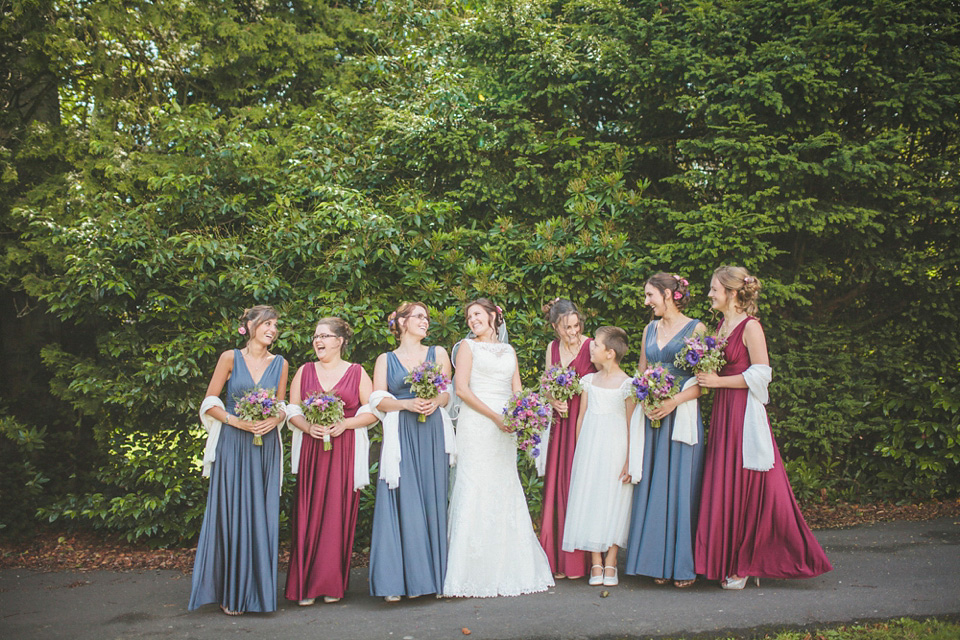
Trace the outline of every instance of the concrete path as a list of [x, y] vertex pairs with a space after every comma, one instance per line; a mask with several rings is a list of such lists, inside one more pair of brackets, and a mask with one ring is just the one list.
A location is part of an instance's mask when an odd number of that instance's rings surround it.
[[7, 640], [66, 638], [73, 640], [104, 640], [142, 638], [219, 638], [238, 635], [254, 638], [347, 640], [377, 638], [392, 640], [464, 638], [462, 627], [471, 630], [471, 639], [618, 638], [692, 635], [762, 628], [770, 630], [815, 624], [826, 624], [883, 618], [960, 614], [960, 523], [953, 518], [934, 521], [887, 523], [816, 532], [836, 570], [812, 580], [766, 580], [741, 592], [723, 591], [714, 583], [699, 582], [689, 590], [655, 586], [650, 579], [626, 578], [603, 599], [600, 588], [587, 586], [585, 581], [563, 581], [548, 592], [515, 598], [436, 600], [430, 596], [391, 605], [367, 595], [366, 570], [355, 570], [347, 597], [340, 603], [302, 608], [284, 600], [276, 613], [227, 618], [213, 605], [187, 612], [191, 576], [172, 571], [38, 573], [21, 570], [0, 571], [0, 638]]

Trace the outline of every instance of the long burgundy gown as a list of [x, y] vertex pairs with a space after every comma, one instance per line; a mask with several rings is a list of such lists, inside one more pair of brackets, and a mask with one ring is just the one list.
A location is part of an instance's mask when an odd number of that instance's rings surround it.
[[[806, 523], [797, 504], [774, 439], [774, 468], [765, 472], [745, 470], [742, 464], [742, 449], [744, 418], [749, 391], [745, 389], [722, 389], [716, 389], [706, 449], [704, 480], [695, 548], [695, 571], [712, 580], [722, 580], [729, 576], [753, 576], [771, 578], [803, 578], [814, 577], [832, 569], [832, 565]], [[740, 375], [751, 365], [742, 337], [745, 326], [757, 318], [749, 317], [733, 329], [725, 349], [727, 363], [719, 372], [720, 376]]]
[[[360, 494], [353, 489], [355, 432], [348, 428], [340, 436], [331, 438], [331, 451], [323, 451], [323, 440], [303, 435], [296, 489], [296, 505], [292, 521], [293, 532], [290, 562], [284, 597], [294, 601], [325, 596], [342, 598], [347, 590]], [[360, 405], [359, 390], [362, 366], [354, 362], [332, 390], [344, 401], [345, 418], [354, 417]], [[301, 398], [306, 399], [312, 392], [324, 392], [316, 375], [315, 365], [305, 366], [300, 383]]]
[[[562, 418], [554, 411], [544, 479], [544, 495], [539, 540], [546, 553], [552, 571], [573, 577], [586, 576], [589, 565], [589, 553], [581, 551], [567, 552], [561, 550], [576, 440], [576, 424], [580, 403], [580, 396], [574, 396], [568, 403], [567, 418]], [[570, 365], [580, 377], [597, 371], [590, 359], [589, 345], [592, 339], [587, 339]], [[557, 339], [550, 344], [552, 361], [555, 365], [560, 364], [560, 344]]]

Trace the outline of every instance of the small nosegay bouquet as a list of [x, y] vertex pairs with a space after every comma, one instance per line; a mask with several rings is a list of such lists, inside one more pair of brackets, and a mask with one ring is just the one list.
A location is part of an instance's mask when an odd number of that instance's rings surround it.
[[[704, 335], [699, 334], [684, 340], [685, 345], [678, 353], [674, 362], [675, 366], [689, 370], [695, 374], [700, 373], [709, 373], [719, 371], [726, 363], [724, 349], [727, 341], [710, 334]], [[701, 393], [706, 393], [708, 389], [703, 389]]]
[[[327, 427], [344, 420], [344, 404], [341, 398], [335, 393], [316, 392], [309, 395], [302, 403], [303, 414], [306, 420], [311, 423]], [[329, 452], [332, 448], [330, 434], [324, 434], [323, 439], [323, 450]]]
[[544, 396], [534, 390], [521, 390], [512, 396], [505, 406], [502, 412], [504, 425], [517, 436], [517, 447], [535, 459], [541, 454], [539, 447], [541, 440], [541, 435], [550, 424], [552, 409]]
[[[451, 381], [445, 376], [439, 363], [425, 361], [409, 372], [404, 381], [410, 384], [412, 392], [420, 399], [431, 399], [438, 396], [447, 389]], [[417, 422], [425, 422], [427, 417], [423, 414], [418, 414]]]
[[[581, 394], [583, 390], [580, 379], [573, 368], [554, 365], [547, 370], [543, 375], [541, 379], [541, 390], [545, 391], [555, 399], [559, 401], [568, 401], [576, 395]], [[567, 418], [567, 411], [559, 412], [562, 418]]]
[[[632, 381], [633, 394], [638, 403], [645, 409], [654, 409], [660, 406], [663, 401], [677, 394], [680, 389], [675, 383], [675, 377], [661, 364], [650, 365], [642, 374], [638, 372]], [[657, 428], [661, 426], [661, 420], [651, 419], [651, 428]]]
[[[236, 415], [243, 420], [258, 422], [267, 418], [279, 416], [281, 408], [274, 396], [268, 391], [257, 386], [236, 398]], [[253, 444], [261, 447], [263, 443], [261, 435], [254, 435]]]

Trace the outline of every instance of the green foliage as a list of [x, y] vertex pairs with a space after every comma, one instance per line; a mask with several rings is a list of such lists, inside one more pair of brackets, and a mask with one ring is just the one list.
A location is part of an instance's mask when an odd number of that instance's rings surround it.
[[[802, 0], [616, 4], [602, 0], [514, 3], [375, 3], [213, 4], [197, 0], [176, 4], [41, 4], [28, 22], [4, 13], [3, 31], [32, 53], [22, 72], [57, 78], [57, 119], [5, 112], [3, 149], [3, 295], [69, 328], [38, 347], [61, 418], [39, 426], [22, 407], [36, 388], [18, 390], [10, 413], [28, 429], [47, 426], [46, 437], [98, 442], [97, 474], [57, 483], [56, 504], [42, 511], [46, 519], [80, 521], [164, 543], [187, 539], [197, 530], [204, 488], [196, 471], [200, 444], [191, 436], [198, 404], [219, 352], [238, 344], [235, 317], [253, 303], [274, 304], [283, 317], [276, 349], [296, 367], [312, 358], [309, 337], [320, 315], [342, 315], [356, 330], [349, 357], [370, 369], [378, 353], [395, 346], [383, 319], [402, 300], [421, 299], [432, 309], [431, 342], [449, 347], [463, 334], [462, 304], [481, 294], [503, 305], [526, 385], [536, 380], [551, 333], [538, 311], [545, 299], [568, 296], [585, 309], [589, 332], [606, 323], [621, 326], [634, 338], [626, 368], [636, 363], [639, 335], [650, 316], [643, 306], [643, 282], [656, 269], [682, 273], [693, 283], [694, 315], [712, 324], [704, 297], [712, 270], [721, 263], [745, 264], [765, 285], [761, 309], [775, 373], [770, 414], [799, 496], [853, 499], [948, 497], [960, 492], [959, 405], [960, 226], [957, 221], [960, 60], [957, 11], [930, 0], [849, 3]], [[363, 493], [357, 548], [367, 544], [373, 489]], [[539, 482], [525, 466], [522, 481], [536, 513]], [[36, 467], [39, 474], [67, 478], [67, 464]]]
[[8, 415], [0, 415], [0, 456], [5, 462], [0, 468], [0, 533], [17, 538], [33, 531], [33, 516], [44, 492], [44, 487], [49, 481], [38, 456], [46, 447], [46, 430], [42, 427], [38, 428], [25, 425]]

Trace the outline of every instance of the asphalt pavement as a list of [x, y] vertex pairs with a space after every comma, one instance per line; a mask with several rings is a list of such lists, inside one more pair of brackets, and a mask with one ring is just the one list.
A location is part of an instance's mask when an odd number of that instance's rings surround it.
[[883, 523], [815, 532], [836, 569], [822, 576], [806, 580], [764, 580], [739, 592], [721, 590], [715, 582], [699, 581], [690, 589], [654, 585], [650, 578], [622, 577], [619, 587], [589, 587], [584, 580], [562, 580], [545, 594], [487, 599], [437, 599], [428, 596], [392, 604], [368, 595], [366, 569], [353, 570], [348, 594], [340, 603], [300, 607], [283, 599], [276, 613], [227, 617], [214, 605], [187, 612], [191, 576], [176, 571], [66, 572], [0, 571], [0, 638], [7, 640], [55, 639], [98, 640], [153, 638], [207, 639], [234, 636], [279, 639], [361, 639], [416, 640], [465, 638], [468, 629], [471, 640], [685, 637], [701, 635], [736, 635], [791, 628], [892, 618], [960, 615], [960, 520], [949, 518], [931, 521]]

